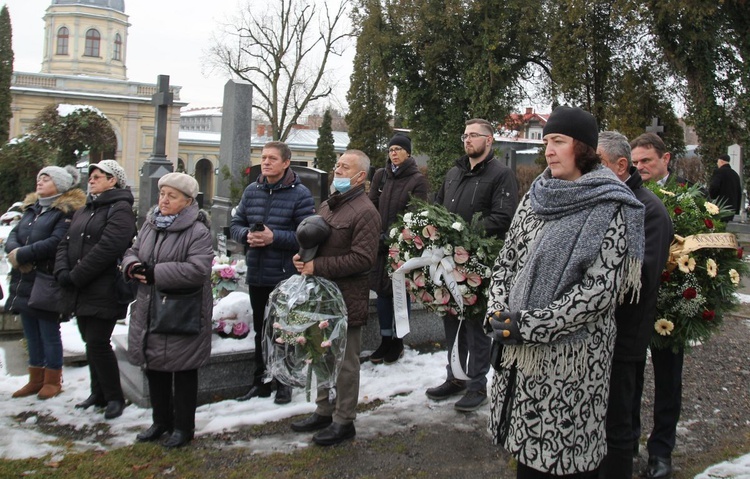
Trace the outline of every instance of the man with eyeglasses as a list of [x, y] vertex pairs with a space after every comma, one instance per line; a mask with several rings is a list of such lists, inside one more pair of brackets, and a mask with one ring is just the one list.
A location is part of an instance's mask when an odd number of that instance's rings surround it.
[[[508, 230], [518, 202], [518, 187], [514, 172], [494, 157], [493, 142], [494, 127], [485, 119], [471, 119], [466, 122], [464, 133], [461, 137], [466, 155], [458, 159], [454, 167], [449, 170], [434, 201], [470, 222], [475, 213], [480, 212], [486, 234], [503, 238]], [[490, 356], [491, 340], [482, 329], [482, 321], [477, 318], [465, 318], [459, 334], [459, 322], [455, 316], [447, 315], [443, 318], [448, 351], [447, 379], [442, 385], [427, 390], [426, 395], [431, 399], [438, 401], [463, 393], [463, 397], [454, 405], [455, 409], [462, 412], [475, 411], [487, 402], [486, 387], [486, 376], [490, 367]], [[460, 380], [454, 376], [450, 363], [452, 346], [458, 337], [460, 364], [467, 366], [466, 374], [469, 380]]]

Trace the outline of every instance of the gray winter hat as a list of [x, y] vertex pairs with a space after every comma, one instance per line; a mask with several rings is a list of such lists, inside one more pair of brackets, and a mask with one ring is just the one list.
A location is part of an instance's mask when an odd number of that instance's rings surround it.
[[158, 187], [169, 186], [178, 190], [184, 194], [194, 199], [196, 198], [199, 192], [199, 185], [196, 179], [186, 173], [172, 172], [161, 177], [158, 182]]
[[99, 162], [99, 163], [90, 164], [88, 168], [89, 176], [93, 169], [98, 169], [107, 174], [114, 176], [117, 180], [116, 185], [117, 188], [125, 188], [127, 184], [127, 178], [124, 169], [114, 160], [108, 159]]
[[68, 165], [63, 168], [58, 166], [49, 166], [42, 169], [37, 176], [38, 181], [40, 176], [45, 175], [49, 177], [55, 185], [58, 193], [61, 194], [66, 192], [76, 186], [77, 186], [80, 179], [80, 173], [73, 165]]

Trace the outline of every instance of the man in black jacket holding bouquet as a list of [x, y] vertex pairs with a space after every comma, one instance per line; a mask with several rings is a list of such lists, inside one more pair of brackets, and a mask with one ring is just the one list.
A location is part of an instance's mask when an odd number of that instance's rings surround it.
[[[470, 223], [475, 213], [480, 212], [486, 235], [503, 238], [508, 230], [518, 202], [518, 187], [514, 172], [494, 157], [493, 144], [495, 130], [488, 121], [481, 119], [471, 119], [466, 122], [464, 133], [461, 137], [466, 155], [458, 159], [455, 166], [448, 172], [434, 201]], [[462, 393], [466, 393], [454, 406], [457, 411], [468, 412], [476, 410], [487, 402], [486, 387], [486, 376], [490, 367], [490, 356], [491, 340], [482, 330], [482, 321], [477, 318], [467, 318], [459, 333], [459, 322], [455, 316], [447, 315], [443, 318], [448, 349], [447, 379], [442, 385], [426, 390], [428, 398], [439, 401]], [[466, 365], [467, 353], [469, 357], [468, 368], [465, 372], [469, 380], [455, 378], [450, 363], [451, 349], [458, 335], [459, 357], [462, 365]]]
[[656, 314], [656, 304], [661, 275], [666, 263], [673, 234], [672, 222], [662, 201], [645, 186], [637, 169], [632, 163], [630, 146], [625, 135], [612, 131], [600, 132], [597, 152], [602, 159], [602, 163], [632, 190], [637, 199], [645, 206], [644, 226], [645, 238], [644, 258], [642, 263], [640, 296], [636, 299], [631, 296], [615, 309], [617, 332], [610, 383], [610, 393], [606, 421], [607, 443], [607, 454], [600, 470], [600, 477], [608, 479], [631, 479], [633, 470], [633, 450], [637, 445], [638, 435], [633, 426], [633, 409], [638, 400], [635, 395], [640, 393], [636, 385], [639, 368], [645, 361], [647, 348], [651, 338]]

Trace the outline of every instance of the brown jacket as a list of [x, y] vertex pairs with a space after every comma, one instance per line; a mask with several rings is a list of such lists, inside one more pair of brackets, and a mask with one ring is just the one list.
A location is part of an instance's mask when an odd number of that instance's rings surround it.
[[343, 194], [336, 193], [321, 205], [319, 213], [331, 227], [331, 234], [326, 242], [319, 246], [314, 262], [314, 274], [335, 282], [342, 292], [347, 309], [349, 325], [362, 326], [366, 323], [369, 312], [369, 274], [375, 263], [381, 224], [380, 217], [371, 200], [366, 195], [362, 184]]

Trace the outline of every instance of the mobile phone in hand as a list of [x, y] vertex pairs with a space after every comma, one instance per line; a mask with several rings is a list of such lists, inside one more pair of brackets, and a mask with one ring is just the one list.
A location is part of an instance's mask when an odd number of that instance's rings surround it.
[[257, 232], [264, 231], [265, 229], [265, 227], [263, 223], [261, 222], [257, 222], [251, 227], [251, 231], [253, 232]]

